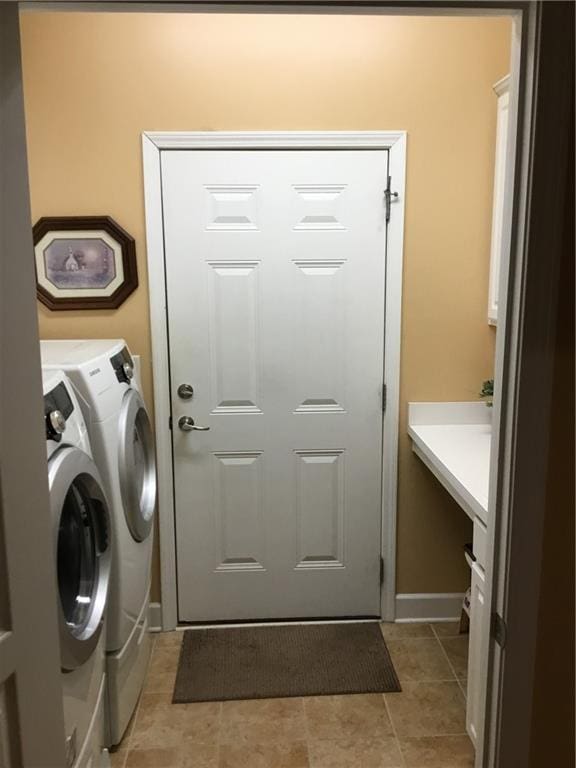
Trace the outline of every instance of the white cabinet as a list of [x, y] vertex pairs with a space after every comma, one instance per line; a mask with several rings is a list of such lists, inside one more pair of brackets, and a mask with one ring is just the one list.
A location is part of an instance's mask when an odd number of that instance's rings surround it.
[[495, 92], [498, 98], [497, 108], [496, 146], [494, 180], [490, 265], [488, 312], [488, 322], [493, 325], [497, 325], [500, 262], [503, 234], [503, 209], [505, 186], [509, 101], [509, 76], [507, 76], [493, 86]]
[[480, 744], [483, 736], [484, 702], [486, 687], [486, 676], [485, 661], [487, 657], [485, 646], [488, 640], [486, 621], [485, 584], [485, 571], [476, 561], [472, 567], [471, 597], [470, 606], [470, 625], [468, 671], [468, 684], [466, 722], [467, 731], [475, 747]]

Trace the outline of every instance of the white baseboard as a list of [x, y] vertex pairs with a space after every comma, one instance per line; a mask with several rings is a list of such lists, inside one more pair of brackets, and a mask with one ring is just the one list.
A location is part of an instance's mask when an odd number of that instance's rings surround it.
[[396, 611], [396, 622], [439, 622], [460, 620], [462, 605], [464, 593], [407, 593], [396, 595], [395, 605]]
[[[428, 621], [439, 622], [460, 620], [463, 597], [464, 593], [408, 593], [406, 594], [397, 594], [395, 600], [396, 622], [424, 622]], [[149, 632], [162, 632], [162, 610], [161, 603], [150, 602], [149, 607]], [[315, 623], [326, 623], [324, 622], [311, 622]]]
[[162, 632], [162, 609], [160, 603], [155, 603], [151, 602], [149, 605], [148, 615], [149, 629], [150, 632]]

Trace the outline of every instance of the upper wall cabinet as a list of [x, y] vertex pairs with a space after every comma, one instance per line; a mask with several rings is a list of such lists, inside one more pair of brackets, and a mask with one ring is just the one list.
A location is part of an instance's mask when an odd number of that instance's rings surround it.
[[503, 212], [507, 147], [509, 103], [509, 86], [510, 76], [508, 75], [496, 83], [493, 88], [498, 98], [497, 105], [496, 149], [495, 160], [491, 245], [489, 285], [488, 314], [488, 322], [492, 325], [497, 325], [498, 310], [499, 278], [503, 228]]

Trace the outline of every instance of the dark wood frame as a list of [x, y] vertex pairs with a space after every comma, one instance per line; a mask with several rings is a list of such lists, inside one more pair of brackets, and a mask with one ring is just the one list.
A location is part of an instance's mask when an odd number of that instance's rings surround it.
[[37, 297], [45, 306], [51, 310], [117, 309], [138, 286], [138, 278], [135, 245], [134, 239], [109, 216], [74, 216], [72, 217], [41, 217], [33, 227], [33, 237], [34, 247], [47, 234], [52, 231], [63, 231], [102, 230], [117, 242], [121, 250], [124, 278], [123, 282], [110, 296], [102, 297], [73, 297], [59, 298], [37, 283]]

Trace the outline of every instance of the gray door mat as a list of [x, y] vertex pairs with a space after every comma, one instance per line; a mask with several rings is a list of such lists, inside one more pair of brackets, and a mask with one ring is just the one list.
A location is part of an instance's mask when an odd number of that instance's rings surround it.
[[173, 698], [173, 703], [369, 693], [400, 692], [401, 688], [378, 623], [320, 624], [254, 627], [197, 629], [184, 632]]

